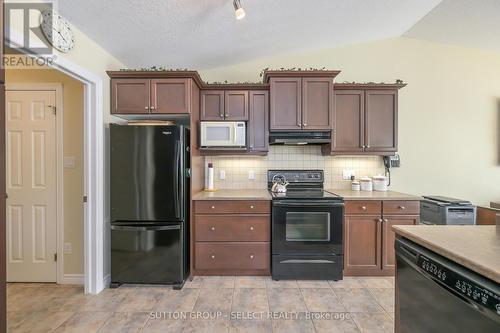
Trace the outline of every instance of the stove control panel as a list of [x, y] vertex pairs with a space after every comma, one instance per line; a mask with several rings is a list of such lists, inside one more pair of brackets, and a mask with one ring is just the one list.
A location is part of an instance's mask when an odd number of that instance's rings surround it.
[[323, 170], [268, 170], [268, 182], [272, 184], [272, 180], [275, 175], [280, 175], [284, 176], [289, 183], [318, 183], [322, 184], [324, 180], [324, 175]]

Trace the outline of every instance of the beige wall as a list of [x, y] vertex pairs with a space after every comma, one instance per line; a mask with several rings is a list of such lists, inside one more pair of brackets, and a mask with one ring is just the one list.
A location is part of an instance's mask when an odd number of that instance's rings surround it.
[[83, 212], [82, 199], [84, 191], [84, 187], [83, 126], [83, 98], [84, 90], [82, 83], [55, 70], [47, 69], [45, 70], [6, 70], [6, 76], [7, 88], [9, 83], [60, 83], [63, 87], [63, 101], [64, 117], [63, 134], [63, 152], [65, 157], [70, 156], [75, 157], [75, 169], [64, 169], [64, 242], [72, 243], [72, 254], [64, 254], [64, 274], [83, 274]]
[[500, 198], [500, 79], [500, 54], [404, 38], [397, 38], [375, 42], [293, 55], [283, 55], [260, 59], [232, 66], [202, 71], [202, 77], [209, 81], [259, 81], [259, 71], [266, 67], [276, 68], [285, 67], [324, 67], [343, 70], [336, 81], [378, 81], [393, 82], [397, 79], [403, 79], [409, 85], [400, 91], [399, 106], [399, 148], [402, 160], [401, 168], [393, 170], [393, 189], [414, 194], [437, 194], [469, 199], [478, 204], [486, 204], [491, 200]]

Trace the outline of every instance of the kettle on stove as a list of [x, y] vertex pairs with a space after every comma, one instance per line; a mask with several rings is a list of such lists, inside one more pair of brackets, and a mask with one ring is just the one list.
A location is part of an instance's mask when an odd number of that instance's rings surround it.
[[272, 181], [273, 184], [271, 188], [271, 192], [276, 193], [286, 193], [287, 189], [288, 188], [286, 188], [289, 183], [283, 175], [277, 174], [273, 176]]

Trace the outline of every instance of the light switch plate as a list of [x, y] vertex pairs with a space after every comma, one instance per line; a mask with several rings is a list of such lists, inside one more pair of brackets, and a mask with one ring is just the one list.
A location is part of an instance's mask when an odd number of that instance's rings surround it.
[[75, 167], [75, 157], [73, 156], [65, 156], [63, 161], [64, 165], [64, 168], [69, 169], [74, 169]]
[[220, 170], [219, 175], [219, 179], [221, 180], [225, 180], [225, 170]]
[[64, 253], [67, 254], [72, 254], [72, 244], [68, 242], [67, 242], [65, 243], [64, 244]]
[[352, 175], [353, 176], [355, 177], [355, 172], [354, 170], [346, 169], [347, 170], [343, 170], [342, 174], [342, 178], [345, 180], [351, 180]]
[[249, 170], [248, 175], [248, 179], [251, 180], [255, 180], [255, 171], [253, 170]]

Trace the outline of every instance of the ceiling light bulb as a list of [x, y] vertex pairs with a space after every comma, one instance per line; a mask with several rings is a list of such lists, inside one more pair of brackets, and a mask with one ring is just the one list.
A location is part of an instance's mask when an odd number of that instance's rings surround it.
[[236, 18], [239, 20], [244, 18], [246, 14], [243, 8], [242, 8], [240, 0], [233, 0], [233, 4], [235, 11]]

